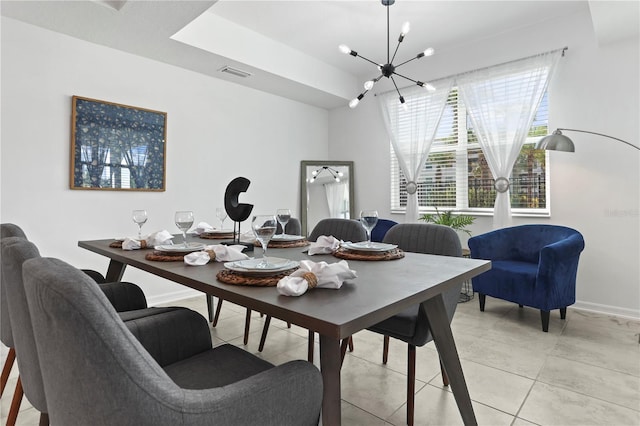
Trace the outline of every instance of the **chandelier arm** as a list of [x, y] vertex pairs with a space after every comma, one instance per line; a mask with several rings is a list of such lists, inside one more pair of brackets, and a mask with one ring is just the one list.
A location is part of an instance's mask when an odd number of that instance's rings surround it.
[[414, 60], [419, 59], [419, 58], [420, 57], [416, 56], [399, 64], [395, 66], [397, 68], [401, 66]]
[[405, 76], [396, 72], [394, 72], [394, 74], [405, 79], [417, 84], [418, 84], [418, 81]]
[[402, 97], [402, 96], [399, 90], [394, 78], [393, 79], [393, 75], [391, 76], [390, 77], [390, 78], [392, 81], [399, 96]]
[[391, 64], [390, 57], [390, 34], [389, 30], [390, 26], [389, 22], [389, 13], [390, 5], [386, 5], [387, 11], [387, 64]]
[[362, 59], [371, 63], [377, 67], [380, 67], [380, 64], [369, 59], [359, 54], [357, 54], [357, 57], [362, 58]]
[[401, 41], [398, 41], [398, 43], [394, 52], [393, 56], [389, 62], [387, 63], [393, 63], [393, 60], [394, 62], [398, 50], [401, 43]]

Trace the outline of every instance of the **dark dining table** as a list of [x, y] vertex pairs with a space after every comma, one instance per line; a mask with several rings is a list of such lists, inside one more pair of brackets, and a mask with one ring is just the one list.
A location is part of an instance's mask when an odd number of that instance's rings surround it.
[[[222, 262], [210, 262], [203, 266], [190, 266], [182, 262], [163, 262], [144, 259], [149, 249], [127, 251], [109, 246], [113, 239], [78, 241], [77, 246], [110, 258], [106, 280], [113, 281], [121, 280], [128, 265], [172, 281], [299, 326], [318, 333], [320, 337], [320, 366], [324, 385], [322, 409], [323, 426], [341, 425], [341, 385], [340, 380], [341, 358], [341, 340], [394, 315], [415, 304], [424, 303], [435, 344], [450, 381], [450, 385], [465, 425], [477, 424], [441, 293], [446, 290], [490, 269], [491, 262], [483, 260], [409, 253], [400, 259], [380, 261], [348, 260], [349, 267], [357, 272], [357, 278], [345, 282], [339, 290], [314, 288], [298, 298], [280, 295], [275, 287], [263, 287], [226, 284], [217, 280], [216, 274], [225, 267]], [[309, 256], [304, 248], [291, 248], [269, 249], [269, 256], [297, 260], [336, 262], [340, 260], [329, 254]], [[208, 244], [213, 242], [190, 237], [192, 241]], [[255, 249], [254, 256], [262, 256], [261, 249]]]

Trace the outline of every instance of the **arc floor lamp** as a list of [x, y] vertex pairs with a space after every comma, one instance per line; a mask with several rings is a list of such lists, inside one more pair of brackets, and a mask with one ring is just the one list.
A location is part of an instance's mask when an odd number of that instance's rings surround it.
[[595, 132], [583, 130], [574, 129], [558, 128], [550, 135], [543, 137], [536, 145], [536, 149], [552, 150], [557, 151], [574, 152], [575, 149], [573, 141], [562, 133], [562, 131], [569, 131], [585, 133], [597, 135], [613, 139], [619, 141], [640, 151], [639, 147], [621, 139], [611, 136]]

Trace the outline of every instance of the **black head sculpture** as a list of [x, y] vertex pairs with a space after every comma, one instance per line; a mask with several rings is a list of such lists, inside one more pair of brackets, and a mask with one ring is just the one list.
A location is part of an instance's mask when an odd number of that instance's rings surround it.
[[235, 222], [241, 222], [247, 219], [251, 213], [253, 208], [253, 204], [239, 203], [239, 194], [246, 191], [250, 185], [250, 181], [243, 177], [237, 177], [230, 182], [226, 188], [224, 202], [225, 209], [229, 217]]

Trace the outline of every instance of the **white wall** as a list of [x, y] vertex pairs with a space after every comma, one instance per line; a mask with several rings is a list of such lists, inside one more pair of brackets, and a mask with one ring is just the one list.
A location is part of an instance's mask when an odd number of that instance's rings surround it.
[[[221, 206], [227, 182], [238, 176], [244, 176], [253, 182], [241, 200], [255, 205], [253, 213], [275, 213], [277, 208], [288, 207], [299, 218], [299, 161], [304, 160], [322, 160], [328, 157], [328, 111], [175, 67], [69, 37], [2, 17], [1, 31], [2, 87], [1, 192], [0, 221], [18, 223], [45, 256], [58, 257], [77, 266], [106, 272], [107, 260], [77, 247], [77, 240], [135, 235], [137, 227], [131, 220], [131, 209], [146, 208], [150, 218], [143, 230], [150, 231], [164, 229], [178, 233], [172, 219], [175, 210], [189, 209], [194, 211], [196, 220], [217, 224], [214, 208]], [[166, 192], [158, 193], [110, 191], [82, 191], [69, 189], [71, 95], [76, 95], [168, 112]], [[186, 288], [130, 268], [123, 278], [141, 284], [151, 303], [179, 297]]]
[[[576, 307], [640, 318], [640, 152], [613, 140], [600, 137], [567, 132], [577, 145], [575, 154], [552, 152], [550, 158], [551, 200], [552, 216], [544, 219], [514, 218], [514, 224], [537, 223], [559, 224], [575, 228], [584, 235], [586, 247], [580, 259]], [[587, 9], [581, 13], [493, 38], [470, 42], [465, 46], [429, 58], [427, 81], [568, 46], [566, 56], [561, 59], [550, 89], [550, 127], [576, 128], [608, 134], [640, 146], [639, 43], [637, 38], [598, 47]], [[363, 208], [377, 208], [382, 216], [402, 222], [404, 217], [390, 214], [389, 155], [388, 139], [378, 111], [377, 99], [368, 95], [354, 111], [344, 107], [330, 111], [329, 154], [332, 160], [355, 160], [356, 211]], [[491, 218], [479, 217], [471, 229], [474, 235], [491, 230]]]

